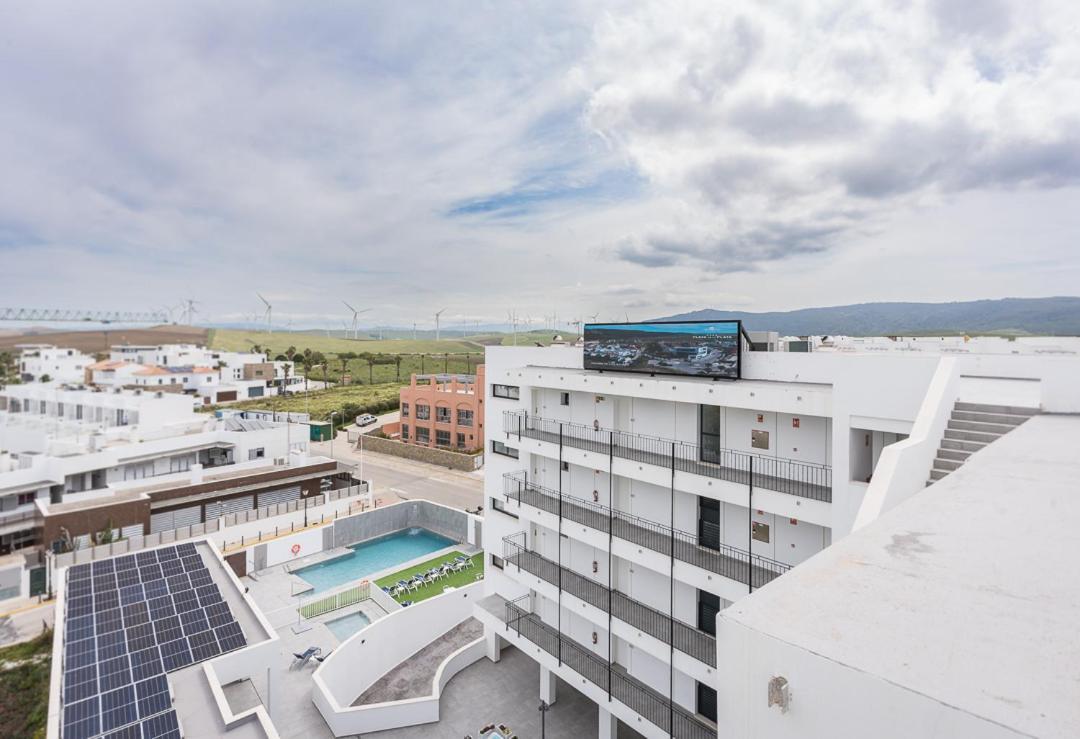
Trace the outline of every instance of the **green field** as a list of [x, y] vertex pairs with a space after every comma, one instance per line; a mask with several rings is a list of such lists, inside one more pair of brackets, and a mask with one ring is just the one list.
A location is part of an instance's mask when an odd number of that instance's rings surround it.
[[0, 670], [0, 737], [16, 737], [30, 739], [45, 738], [51, 664], [52, 631], [48, 630], [32, 640], [0, 649], [0, 664], [5, 665]]
[[[337, 411], [344, 414], [335, 417], [335, 426], [351, 424], [357, 415], [364, 413], [378, 414], [396, 410], [398, 406], [400, 385], [395, 382], [376, 385], [353, 385], [334, 387], [329, 389], [296, 394], [286, 397], [276, 396], [242, 401], [225, 405], [200, 407], [200, 411], [210, 412], [219, 408], [239, 410], [271, 410], [283, 413], [309, 413], [315, 420], [329, 420], [330, 412]], [[342, 425], [341, 417], [346, 420]]]
[[[395, 596], [397, 602], [408, 601], [417, 602], [441, 594], [446, 586], [461, 587], [474, 583], [483, 572], [484, 562], [483, 553], [479, 553], [471, 557], [474, 566], [455, 573], [451, 573], [448, 578], [437, 580], [433, 583], [425, 585], [414, 591]], [[462, 553], [457, 550], [426, 561], [420, 564], [397, 572], [377, 580], [375, 584], [380, 587], [388, 587], [403, 579], [407, 580], [417, 574], [425, 573], [430, 569], [449, 561]]]
[[433, 340], [417, 339], [356, 340], [324, 335], [313, 332], [277, 332], [270, 334], [265, 332], [224, 329], [213, 329], [208, 340], [210, 347], [227, 351], [249, 351], [256, 345], [269, 352], [272, 356], [284, 352], [290, 345], [301, 351], [306, 348], [326, 354], [346, 352], [364, 352], [394, 354], [433, 353], [444, 354], [482, 353], [483, 348], [480, 343], [455, 339]]

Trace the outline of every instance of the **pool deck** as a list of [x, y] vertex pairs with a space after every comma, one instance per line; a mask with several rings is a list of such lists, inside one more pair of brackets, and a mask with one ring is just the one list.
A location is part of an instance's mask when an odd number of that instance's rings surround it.
[[355, 551], [347, 547], [338, 547], [333, 549], [319, 552], [289, 562], [284, 565], [286, 572], [294, 573], [304, 568], [333, 561], [340, 558], [352, 555]]

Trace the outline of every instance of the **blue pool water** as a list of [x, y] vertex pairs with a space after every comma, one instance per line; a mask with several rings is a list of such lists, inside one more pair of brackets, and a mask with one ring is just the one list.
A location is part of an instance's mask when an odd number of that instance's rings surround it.
[[422, 528], [412, 528], [352, 546], [352, 554], [332, 561], [303, 568], [294, 573], [313, 586], [313, 593], [319, 593], [351, 581], [359, 580], [381, 571], [453, 545], [454, 541]]
[[343, 642], [359, 630], [370, 624], [370, 619], [360, 611], [352, 614], [329, 621], [325, 624], [338, 640], [339, 642]]

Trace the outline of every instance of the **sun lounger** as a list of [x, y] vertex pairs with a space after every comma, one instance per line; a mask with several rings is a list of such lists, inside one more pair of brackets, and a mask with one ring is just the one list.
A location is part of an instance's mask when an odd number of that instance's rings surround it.
[[301, 667], [305, 665], [312, 657], [321, 654], [321, 647], [311, 646], [306, 649], [303, 653], [292, 653], [295, 659], [294, 662], [298, 662]]

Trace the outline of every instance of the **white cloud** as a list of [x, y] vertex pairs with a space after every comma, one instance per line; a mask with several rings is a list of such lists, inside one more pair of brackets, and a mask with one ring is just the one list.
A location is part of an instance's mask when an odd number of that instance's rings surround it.
[[814, 2], [763, 3], [698, 1], [654, 2], [626, 16], [609, 16], [596, 30], [593, 47], [578, 74], [591, 93], [587, 117], [596, 130], [617, 145], [663, 194], [679, 203], [668, 217], [613, 241], [612, 253], [623, 260], [647, 266], [693, 265], [720, 272], [753, 269], [765, 262], [826, 250], [912, 205], [963, 191], [1016, 187], [1056, 187], [1080, 182], [1080, 50], [1075, 41], [1079, 6], [1069, 2], [874, 3]]

